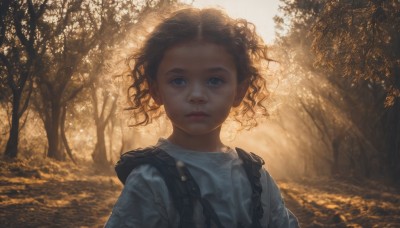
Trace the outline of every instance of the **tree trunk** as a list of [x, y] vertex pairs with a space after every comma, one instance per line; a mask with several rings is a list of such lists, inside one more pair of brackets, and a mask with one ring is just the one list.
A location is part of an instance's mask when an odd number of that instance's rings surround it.
[[60, 145], [60, 128], [61, 108], [59, 104], [53, 103], [51, 107], [51, 113], [50, 118], [51, 119], [47, 120], [46, 128], [45, 128], [48, 140], [48, 149], [47, 156], [54, 159], [61, 161], [65, 161], [65, 157]]
[[5, 156], [11, 158], [16, 158], [18, 153], [19, 130], [19, 120], [20, 118], [19, 113], [19, 109], [21, 97], [21, 94], [17, 92], [14, 92], [13, 97], [12, 116], [11, 127], [9, 137], [4, 155]]
[[336, 175], [340, 174], [339, 159], [340, 152], [339, 148], [340, 144], [340, 138], [341, 137], [337, 136], [332, 140], [331, 145], [332, 145], [333, 157], [333, 162], [331, 168], [331, 175]]
[[387, 158], [390, 169], [390, 175], [394, 181], [398, 181], [398, 176], [400, 172], [400, 102], [396, 102], [388, 111], [387, 120], [386, 119], [387, 125], [387, 135], [386, 140], [388, 147], [388, 154]]
[[113, 155], [113, 139], [115, 123], [115, 119], [114, 116], [112, 117], [111, 118], [109, 129], [109, 135], [108, 133], [109, 137], [109, 164], [114, 164]]
[[66, 110], [68, 108], [64, 107], [62, 110], [61, 121], [60, 128], [60, 132], [62, 140], [64, 147], [65, 148], [68, 155], [71, 160], [75, 165], [77, 164], [74, 158], [73, 157], [71, 148], [69, 146], [67, 138], [65, 132], [65, 128]]
[[[395, 181], [400, 182], [398, 176], [400, 172], [400, 97], [397, 97], [397, 102], [395, 102], [393, 109], [394, 120], [393, 127], [394, 127], [393, 132], [393, 143], [394, 141], [393, 150], [394, 158], [392, 162], [393, 162], [393, 166], [392, 177]], [[400, 68], [397, 64], [394, 71], [396, 83], [396, 87], [400, 90]], [[397, 47], [399, 47], [400, 45], [400, 37], [398, 33], [397, 35]], [[399, 59], [399, 54], [397, 51], [397, 59]]]
[[358, 158], [358, 162], [360, 162], [360, 167], [361, 173], [363, 176], [363, 177], [367, 178], [367, 179], [371, 177], [371, 170], [369, 154], [370, 153], [367, 147], [365, 145], [364, 147], [364, 142], [360, 139], [358, 139], [358, 146], [360, 153], [359, 151]]
[[107, 158], [107, 150], [105, 142], [105, 129], [108, 123], [112, 117], [115, 111], [117, 99], [113, 100], [110, 108], [108, 114], [106, 114], [106, 107], [111, 96], [105, 96], [99, 112], [99, 104], [97, 96], [95, 87], [92, 87], [91, 93], [93, 104], [94, 109], [93, 116], [96, 124], [97, 142], [95, 148], [92, 154], [92, 158], [95, 164], [99, 169], [104, 170], [108, 170], [110, 164]]
[[108, 167], [109, 163], [108, 163], [106, 150], [105, 141], [105, 137], [104, 130], [105, 130], [103, 126], [98, 126], [97, 124], [97, 142], [96, 147], [92, 155], [93, 160], [97, 167], [104, 168]]

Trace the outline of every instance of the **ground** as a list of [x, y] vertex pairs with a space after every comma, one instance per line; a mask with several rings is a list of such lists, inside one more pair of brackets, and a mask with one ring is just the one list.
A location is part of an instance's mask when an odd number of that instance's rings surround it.
[[400, 228], [400, 190], [398, 187], [390, 186], [379, 181], [363, 180], [358, 180], [354, 178], [346, 178], [339, 179], [325, 178], [315, 178], [310, 180], [294, 181], [279, 181], [278, 183], [284, 196], [288, 208], [294, 212], [298, 217], [302, 227], [311, 227], [315, 228], [322, 227], [374, 227], [378, 228], [391, 227], [395, 227]]
[[[58, 163], [50, 160], [34, 158], [12, 162], [0, 160], [0, 221], [1, 227], [102, 227], [106, 220], [121, 190], [121, 186], [116, 178], [112, 175], [104, 175], [94, 170], [89, 163], [82, 163], [76, 166], [70, 163]], [[350, 179], [312, 178], [314, 179], [293, 181], [283, 180], [278, 181], [288, 208], [295, 213], [303, 227], [400, 227], [400, 189], [374, 181]]]

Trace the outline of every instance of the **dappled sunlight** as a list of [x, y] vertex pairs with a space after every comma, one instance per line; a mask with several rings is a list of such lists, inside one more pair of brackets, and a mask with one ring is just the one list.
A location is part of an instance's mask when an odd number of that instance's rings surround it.
[[[398, 80], [399, 1], [324, 1], [280, 0], [281, 12], [278, 12], [278, 1], [252, 0], [246, 1], [211, 0], [177, 1], [200, 7], [219, 7], [235, 18], [245, 18], [256, 25], [256, 30], [268, 45], [268, 55], [273, 61], [260, 63], [270, 96], [264, 101], [269, 117], [257, 119], [259, 125], [249, 130], [240, 130], [240, 124], [229, 117], [222, 127], [221, 140], [228, 146], [238, 147], [261, 156], [266, 162], [264, 167], [278, 183], [289, 209], [295, 213], [303, 227], [400, 227], [399, 157], [400, 133], [400, 92]], [[133, 80], [129, 75], [134, 62], [132, 56], [160, 20], [173, 11], [186, 6], [167, 1], [85, 1], [80, 5], [72, 1], [35, 1], [32, 12], [26, 9], [31, 1], [15, 1], [1, 18], [6, 25], [0, 44], [0, 152], [7, 155], [0, 159], [0, 225], [6, 227], [39, 227], [52, 225], [62, 227], [101, 227], [106, 220], [123, 186], [114, 174], [114, 166], [122, 153], [156, 144], [158, 139], [168, 137], [172, 131], [170, 121], [164, 115], [147, 126], [134, 126], [127, 91]], [[38, 15], [40, 5], [44, 2], [43, 15]], [[15, 152], [15, 156], [8, 157], [9, 150]]]
[[[30, 161], [22, 161], [18, 164], [9, 164], [2, 161], [0, 176], [0, 207], [4, 216], [0, 216], [0, 223], [11, 227], [16, 227], [12, 224], [20, 224], [24, 222], [33, 226], [47, 224], [52, 224], [58, 226], [79, 226], [83, 225], [101, 227], [107, 219], [111, 209], [114, 204], [122, 186], [116, 177], [94, 174], [97, 172], [88, 167], [72, 168], [66, 163], [56, 163], [57, 167], [48, 161], [37, 162], [30, 162], [31, 166], [23, 166]], [[340, 180], [328, 178], [310, 178], [296, 181], [290, 180], [278, 180], [278, 184], [281, 190], [288, 208], [294, 212], [304, 227], [396, 227], [400, 225], [400, 206], [400, 193], [398, 188], [387, 185], [382, 182], [359, 179]], [[46, 174], [46, 170], [56, 170], [50, 174]], [[70, 172], [58, 172], [57, 168], [65, 170]], [[65, 218], [75, 218], [74, 220]]]
[[322, 224], [335, 226], [366, 227], [397, 227], [400, 223], [399, 211], [400, 199], [399, 189], [386, 186], [379, 182], [367, 181], [359, 181], [345, 182], [333, 179], [320, 179], [306, 180], [297, 182], [281, 181], [278, 182], [287, 203], [291, 209], [295, 211], [307, 227], [314, 225]]
[[[70, 167], [70, 164], [64, 163], [58, 163], [50, 161], [34, 162], [24, 161], [22, 160], [18, 163], [7, 163], [1, 160], [0, 185], [0, 207], [2, 212], [0, 218], [0, 223], [6, 227], [20, 227], [22, 223], [34, 227], [47, 226], [72, 227], [91, 226], [95, 224], [102, 226], [105, 222], [116, 199], [121, 189], [121, 185], [116, 177], [95, 175], [95, 170], [91, 170], [91, 167]], [[23, 164], [31, 164], [28, 166]], [[52, 173], [48, 173], [49, 169]]]

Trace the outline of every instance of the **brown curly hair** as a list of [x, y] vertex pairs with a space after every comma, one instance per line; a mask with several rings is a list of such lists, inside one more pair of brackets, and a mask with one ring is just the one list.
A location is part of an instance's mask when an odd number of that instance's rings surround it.
[[127, 109], [133, 111], [134, 126], [141, 125], [147, 125], [164, 113], [152, 98], [150, 92], [150, 87], [155, 81], [158, 67], [167, 49], [177, 44], [199, 38], [199, 33], [202, 40], [220, 45], [226, 48], [227, 52], [231, 54], [237, 67], [238, 83], [246, 81], [249, 85], [248, 89], [244, 98], [240, 105], [232, 110], [231, 114], [234, 119], [240, 123], [243, 128], [250, 128], [257, 125], [257, 121], [255, 117], [259, 115], [267, 116], [267, 109], [262, 103], [268, 96], [268, 92], [266, 88], [266, 81], [262, 76], [260, 70], [264, 62], [269, 62], [270, 60], [267, 56], [267, 49], [261, 38], [255, 33], [255, 25], [243, 19], [232, 19], [220, 10], [214, 9], [204, 9], [187, 8], [178, 11], [168, 18], [162, 21], [149, 35], [145, 41], [143, 47], [128, 60], [134, 60], [134, 66], [130, 74], [133, 80], [133, 84], [128, 88], [128, 99], [131, 106]]

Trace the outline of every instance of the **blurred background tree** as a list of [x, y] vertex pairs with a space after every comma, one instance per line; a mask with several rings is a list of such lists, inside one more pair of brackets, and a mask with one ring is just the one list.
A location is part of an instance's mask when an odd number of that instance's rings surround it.
[[169, 6], [175, 1], [130, 1], [126, 2], [101, 0], [93, 1], [82, 0], [76, 1], [36, 1], [28, 0], [26, 1], [3, 1], [1, 7], [1, 27], [0, 51], [1, 63], [0, 67], [2, 92], [1, 97], [2, 108], [12, 106], [11, 117], [11, 126], [8, 132], [9, 137], [4, 155], [12, 158], [17, 157], [20, 127], [20, 118], [29, 106], [42, 120], [48, 143], [46, 156], [59, 160], [65, 160], [65, 154], [69, 155], [70, 159], [74, 160], [65, 132], [67, 128], [65, 122], [70, 112], [73, 117], [74, 110], [66, 110], [78, 107], [80, 102], [84, 102], [82, 97], [90, 97], [94, 100], [92, 105], [102, 107], [99, 112], [98, 107], [93, 108], [97, 129], [98, 142], [93, 153], [94, 162], [105, 165], [107, 158], [103, 141], [105, 128], [115, 111], [116, 99], [111, 103], [106, 115], [104, 111], [113, 92], [101, 92], [104, 96], [98, 97], [100, 84], [107, 88], [105, 81], [111, 82], [113, 72], [103, 73], [109, 67], [107, 57], [111, 58], [110, 53], [125, 37], [127, 32], [131, 32], [131, 27], [140, 22], [143, 17], [150, 12]]
[[[282, 62], [288, 67], [285, 71], [286, 77], [299, 77], [299, 87], [302, 87], [292, 100], [302, 108], [296, 109], [310, 120], [304, 120], [307, 126], [317, 129], [314, 133], [307, 133], [321, 139], [311, 145], [311, 152], [304, 153], [305, 171], [312, 169], [312, 173], [321, 171], [321, 164], [327, 164], [331, 175], [356, 175], [366, 177], [389, 176], [396, 181], [400, 168], [400, 98], [399, 88], [400, 44], [399, 36], [400, 26], [400, 3], [396, 1], [365, 1], [361, 0], [343, 1], [294, 0], [294, 1], [282, 0], [281, 9], [284, 14], [274, 19], [281, 32], [276, 44], [280, 49]], [[325, 144], [321, 148], [320, 143]]]
[[[281, 14], [275, 17], [277, 36], [275, 43], [270, 46], [270, 55], [279, 66], [266, 75], [272, 94], [270, 102], [271, 118], [245, 137], [237, 137], [234, 143], [258, 152], [268, 160], [274, 160], [269, 165], [273, 173], [291, 177], [316, 176], [352, 176], [372, 178], [389, 177], [395, 181], [400, 171], [400, 153], [399, 50], [400, 2], [393, 0], [347, 0], [333, 1], [311, 0], [281, 0]], [[126, 90], [130, 80], [126, 73], [127, 65], [124, 61], [140, 44], [147, 32], [151, 31], [156, 20], [181, 5], [180, 1], [164, 0], [113, 1], [103, 0], [59, 0], [55, 1], [39, 0], [2, 1], [0, 7], [0, 116], [1, 137], [0, 148], [7, 157], [15, 157], [22, 152], [25, 156], [38, 155], [61, 160], [69, 159], [77, 162], [81, 159], [92, 159], [97, 168], [107, 170], [120, 153], [134, 147], [146, 145], [148, 134], [159, 128], [163, 133], [167, 132], [163, 123], [150, 126], [144, 133], [127, 127], [129, 118], [123, 111], [126, 106]]]
[[37, 32], [37, 23], [43, 15], [46, 2], [39, 4], [35, 4], [31, 1], [22, 2], [16, 1], [3, 1], [0, 6], [0, 11], [1, 15], [0, 20], [1, 29], [0, 44], [1, 49], [0, 53], [2, 80], [2, 88], [6, 82], [10, 91], [2, 92], [2, 96], [7, 105], [11, 102], [11, 125], [8, 139], [4, 155], [13, 159], [17, 156], [18, 150], [19, 131], [20, 119], [28, 107], [29, 101], [33, 88], [32, 80], [34, 73], [40, 69], [40, 64], [37, 60], [43, 55], [43, 49], [39, 50], [39, 42]]

